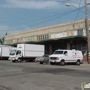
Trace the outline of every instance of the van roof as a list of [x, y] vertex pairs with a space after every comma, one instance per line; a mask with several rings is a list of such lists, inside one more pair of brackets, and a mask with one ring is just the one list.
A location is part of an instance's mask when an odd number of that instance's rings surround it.
[[76, 49], [69, 50], [65, 49], [67, 50], [63, 49], [59, 49], [55, 51], [81, 51], [79, 50], [74, 50]]

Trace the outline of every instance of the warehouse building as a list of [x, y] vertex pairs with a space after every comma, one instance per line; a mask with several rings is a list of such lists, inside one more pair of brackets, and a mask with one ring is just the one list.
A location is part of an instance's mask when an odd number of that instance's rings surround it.
[[[34, 29], [35, 30], [30, 30], [14, 34], [5, 35], [4, 38], [4, 44], [17, 45], [19, 43], [26, 43], [31, 44], [29, 43], [41, 44], [45, 45], [45, 53], [47, 54], [51, 54], [57, 49], [75, 49], [80, 50], [84, 53], [86, 52], [87, 48], [86, 30], [85, 25], [86, 27], [85, 22], [85, 20], [80, 20], [78, 21], [71, 22], [55, 25], [51, 26], [42, 28]], [[90, 19], [89, 21], [89, 27], [90, 25]]]

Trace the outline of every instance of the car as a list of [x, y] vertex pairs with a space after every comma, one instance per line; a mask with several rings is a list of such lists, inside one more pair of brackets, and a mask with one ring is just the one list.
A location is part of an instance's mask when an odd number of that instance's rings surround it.
[[37, 57], [35, 60], [35, 62], [39, 62], [41, 64], [45, 63], [48, 64], [49, 62], [49, 54], [46, 54], [41, 57]]

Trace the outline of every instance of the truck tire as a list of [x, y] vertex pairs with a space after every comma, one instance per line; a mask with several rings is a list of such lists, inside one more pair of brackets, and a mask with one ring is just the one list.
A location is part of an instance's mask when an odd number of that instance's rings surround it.
[[43, 64], [43, 62], [40, 62], [40, 64]]
[[80, 60], [77, 60], [76, 65], [80, 65]]
[[12, 60], [12, 62], [17, 62], [14, 60]]
[[23, 61], [19, 58], [18, 61], [19, 62]]
[[63, 60], [61, 60], [60, 65], [63, 66], [65, 65], [65, 61]]
[[50, 62], [51, 65], [54, 65], [55, 63]]
[[47, 59], [46, 64], [49, 64], [49, 60], [48, 61]]

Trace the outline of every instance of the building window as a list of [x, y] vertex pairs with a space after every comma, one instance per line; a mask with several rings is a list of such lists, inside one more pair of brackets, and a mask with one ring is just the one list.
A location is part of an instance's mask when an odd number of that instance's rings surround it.
[[79, 35], [83, 35], [83, 29], [79, 29], [78, 31], [77, 29], [77, 34]]
[[37, 36], [37, 40], [44, 40], [49, 38], [49, 34], [45, 34], [43, 35], [39, 35]]

